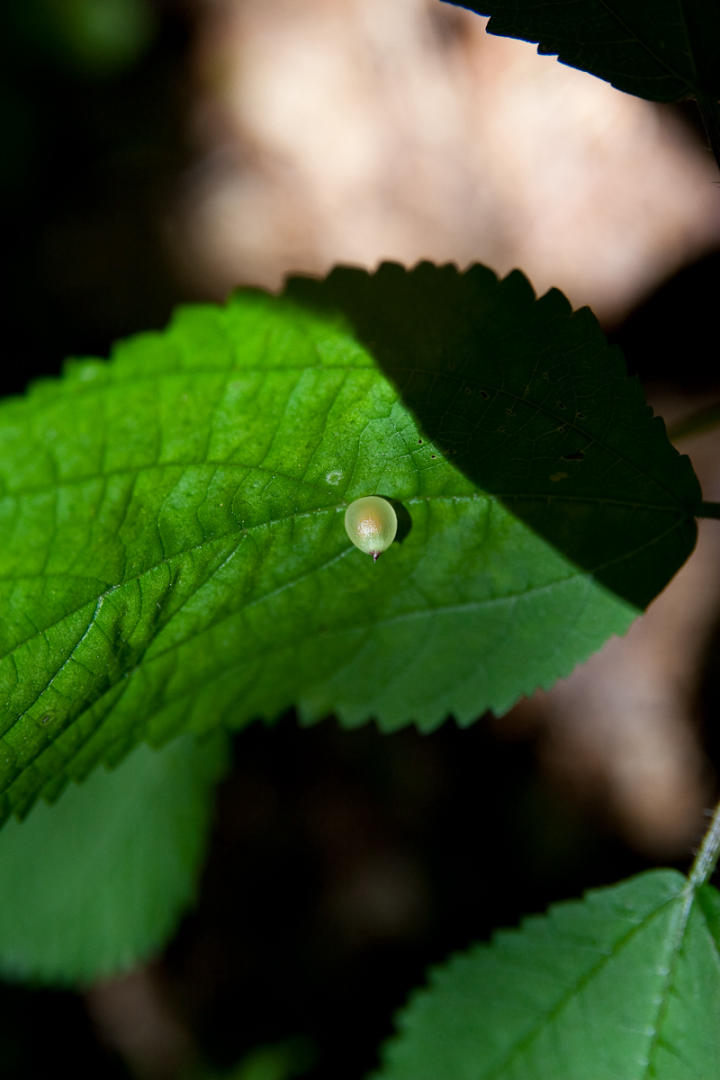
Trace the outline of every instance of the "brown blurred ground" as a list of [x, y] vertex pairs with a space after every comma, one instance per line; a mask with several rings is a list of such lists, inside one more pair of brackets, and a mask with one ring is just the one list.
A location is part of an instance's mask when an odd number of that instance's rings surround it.
[[713, 159], [670, 111], [621, 93], [599, 80], [539, 55], [531, 45], [485, 34], [483, 19], [437, 0], [215, 0], [199, 4], [194, 66], [197, 93], [189, 118], [198, 154], [171, 225], [177, 254], [187, 278], [199, 292], [222, 295], [241, 281], [277, 288], [289, 270], [324, 272], [337, 261], [371, 266], [388, 257], [409, 265], [421, 258], [465, 264], [480, 260], [502, 274], [519, 265], [541, 293], [553, 284], [565, 290], [577, 307], [588, 302], [605, 321], [616, 322], [661, 278], [720, 241], [720, 210]]

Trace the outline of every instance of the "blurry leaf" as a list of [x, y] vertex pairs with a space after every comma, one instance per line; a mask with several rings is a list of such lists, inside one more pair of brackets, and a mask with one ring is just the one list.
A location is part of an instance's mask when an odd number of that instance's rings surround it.
[[398, 1018], [399, 1034], [384, 1048], [384, 1063], [374, 1080], [641, 1080], [709, 1080], [720, 1075], [720, 946], [706, 909], [717, 911], [720, 895], [705, 884], [696, 893], [685, 877], [673, 871], [653, 871], [612, 887], [589, 893], [583, 901], [554, 906], [546, 916], [528, 919], [519, 930], [497, 934], [490, 946], [477, 946], [431, 972], [429, 988], [417, 993]]
[[[411, 272], [387, 264], [374, 275], [341, 269], [324, 282], [298, 280], [280, 298], [246, 290], [225, 308], [197, 307], [181, 311], [166, 332], [133, 338], [117, 347], [111, 364], [87, 360], [0, 407], [0, 723], [0, 810], [27, 808], [40, 790], [50, 797], [64, 775], [79, 776], [143, 738], [158, 743], [179, 732], [242, 726], [255, 717], [272, 718], [294, 703], [308, 722], [335, 711], [348, 726], [376, 717], [385, 731], [414, 721], [429, 731], [451, 713], [465, 724], [489, 708], [501, 714], [522, 694], [553, 683], [629, 622], [660, 591], [693, 548], [699, 487], [688, 461], [677, 454], [587, 308], [575, 314], [557, 290], [536, 301], [525, 278], [516, 272], [502, 282], [482, 266], [465, 272], [423, 264]], [[399, 539], [375, 562], [351, 545], [342, 523], [347, 502], [370, 493], [396, 500]]]
[[9, 821], [0, 834], [0, 969], [3, 976], [43, 982], [86, 982], [128, 968], [163, 947], [192, 899], [203, 858], [216, 782], [226, 762], [225, 738], [201, 741], [185, 736], [159, 752], [141, 745], [112, 772], [98, 771], [81, 786], [70, 785], [53, 807], [40, 802], [24, 822]]
[[237, 1065], [222, 1071], [200, 1068], [193, 1071], [189, 1080], [293, 1080], [304, 1075], [315, 1063], [316, 1055], [312, 1043], [304, 1038], [294, 1038], [281, 1043], [258, 1047], [249, 1052]]
[[10, 6], [9, 18], [22, 43], [38, 49], [65, 67], [91, 77], [113, 76], [132, 66], [146, 50], [155, 32], [156, 16], [149, 0], [5, 0]]
[[604, 79], [620, 90], [652, 100], [667, 102], [690, 97], [717, 99], [720, 95], [720, 3], [703, 0], [580, 0], [556, 0], [552, 4], [531, 0], [446, 0], [451, 3], [491, 17], [488, 27], [490, 33], [539, 43], [538, 53], [557, 55], [559, 60]]

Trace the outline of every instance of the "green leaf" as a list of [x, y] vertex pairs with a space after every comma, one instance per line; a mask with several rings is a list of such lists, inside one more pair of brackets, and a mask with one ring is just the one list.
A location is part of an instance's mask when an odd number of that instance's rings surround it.
[[491, 17], [488, 27], [490, 33], [539, 43], [538, 53], [557, 55], [559, 60], [604, 79], [620, 90], [655, 101], [669, 102], [691, 97], [717, 99], [720, 95], [720, 5], [712, 0], [622, 0], [556, 0], [552, 4], [533, 0], [447, 0], [451, 3]]
[[[24, 810], [37, 795], [146, 739], [157, 744], [180, 732], [242, 726], [255, 717], [272, 718], [294, 703], [306, 722], [334, 712], [349, 726], [375, 716], [386, 731], [414, 721], [427, 731], [453, 712], [460, 723], [471, 723], [488, 707], [501, 714], [522, 694], [552, 683], [629, 622], [662, 588], [694, 547], [699, 486], [687, 459], [678, 456], [587, 308], [575, 314], [557, 290], [538, 300], [517, 271], [501, 283], [483, 266], [465, 272], [423, 264], [411, 272], [386, 264], [375, 275], [341, 269], [324, 282], [295, 280], [282, 298], [242, 291], [226, 306], [182, 309], [166, 332], [141, 336], [119, 345], [110, 364], [90, 360], [0, 406], [0, 724], [0, 811]], [[348, 502], [373, 493], [394, 501], [399, 538], [375, 563], [351, 544], [342, 522]]]
[[399, 1033], [384, 1049], [384, 1064], [374, 1080], [565, 1080], [709, 1080], [720, 1075], [720, 961], [718, 942], [704, 910], [707, 904], [717, 910], [718, 892], [704, 884], [696, 893], [686, 878], [673, 871], [652, 871], [612, 887], [592, 892], [582, 901], [553, 906], [546, 916], [528, 919], [519, 930], [497, 934], [490, 946], [477, 946], [430, 973], [430, 987], [416, 994], [398, 1020]]
[[67, 788], [54, 807], [40, 802], [25, 821], [9, 821], [0, 835], [0, 971], [6, 977], [52, 983], [85, 982], [126, 969], [162, 948], [193, 897], [204, 854], [216, 783], [226, 763], [225, 737], [199, 741], [185, 736], [161, 751], [140, 746], [110, 774], [99, 771], [81, 785]]

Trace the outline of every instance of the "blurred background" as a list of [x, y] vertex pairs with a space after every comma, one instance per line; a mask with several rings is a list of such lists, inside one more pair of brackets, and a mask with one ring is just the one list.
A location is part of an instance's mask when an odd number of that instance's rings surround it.
[[[626, 96], [522, 43], [486, 36], [482, 19], [435, 0], [5, 0], [0, 11], [0, 113], [5, 149], [0, 159], [6, 264], [3, 393], [17, 393], [38, 376], [58, 373], [66, 356], [107, 355], [113, 339], [164, 324], [177, 303], [224, 299], [237, 284], [279, 289], [290, 271], [323, 273], [338, 261], [372, 268], [382, 259], [484, 262], [500, 274], [521, 266], [539, 294], [554, 284], [597, 314], [695, 465], [707, 499], [720, 499], [719, 436], [711, 429], [682, 435], [682, 420], [720, 397], [712, 343], [720, 273], [720, 177], [690, 105], [661, 107]], [[62, 1057], [82, 1076], [359, 1080], [371, 1068], [395, 1010], [432, 962], [549, 903], [659, 863], [686, 867], [716, 790], [720, 523], [702, 521], [698, 550], [645, 617], [557, 687], [460, 733], [451, 722], [432, 736], [339, 731], [333, 720], [303, 732], [289, 714], [271, 730], [253, 727], [236, 740], [236, 767], [219, 794], [216, 830], [199, 901], [165, 955], [142, 969], [79, 994], [0, 984], [0, 1055], [4, 1078], [43, 1075]]]

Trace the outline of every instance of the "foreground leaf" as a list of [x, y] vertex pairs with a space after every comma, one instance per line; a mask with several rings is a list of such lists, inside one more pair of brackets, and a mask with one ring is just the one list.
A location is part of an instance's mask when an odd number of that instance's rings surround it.
[[[501, 714], [522, 694], [550, 684], [627, 625], [666, 583], [693, 548], [699, 489], [688, 460], [676, 453], [587, 309], [575, 314], [557, 290], [538, 301], [520, 273], [500, 282], [482, 266], [465, 273], [424, 264], [409, 272], [388, 264], [375, 275], [340, 270], [324, 282], [296, 280], [281, 298], [247, 290], [226, 306], [183, 309], [165, 333], [137, 337], [119, 346], [110, 364], [88, 361], [0, 407], [0, 678], [0, 811], [24, 810], [40, 791], [50, 797], [64, 776], [83, 776], [97, 761], [119, 756], [142, 737], [158, 743], [179, 732], [235, 727], [296, 705], [308, 722], [335, 711], [346, 725], [376, 717], [386, 731], [412, 721], [429, 730], [451, 713], [467, 724], [489, 708]], [[372, 493], [396, 500], [399, 539], [375, 563], [351, 544], [342, 523], [347, 502]]]
[[68, 787], [54, 807], [39, 803], [24, 822], [9, 821], [0, 835], [0, 969], [5, 977], [53, 983], [87, 982], [128, 968], [163, 947], [193, 897], [203, 856], [216, 784], [225, 762], [224, 740], [215, 738], [201, 742], [186, 736], [161, 751], [139, 746], [114, 772], [98, 772], [81, 785]]
[[709, 1080], [720, 1075], [720, 954], [717, 934], [720, 894], [705, 884], [696, 891], [680, 873], [654, 871], [609, 888], [589, 893], [583, 901], [558, 905], [545, 916], [527, 920], [519, 930], [497, 934], [491, 946], [478, 946], [431, 973], [430, 987], [418, 993], [398, 1019], [399, 1033], [385, 1048], [384, 1064], [374, 1080], [565, 1080]]
[[647, 99], [664, 102], [676, 101], [689, 97], [716, 99], [720, 96], [720, 5], [706, 0], [583, 0], [556, 0], [552, 3], [539, 3], [533, 0], [446, 0], [451, 3], [491, 17], [488, 27], [490, 33], [539, 43], [538, 53], [556, 55], [561, 61], [602, 78], [621, 90]]

